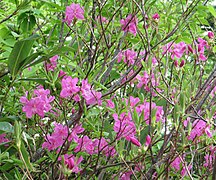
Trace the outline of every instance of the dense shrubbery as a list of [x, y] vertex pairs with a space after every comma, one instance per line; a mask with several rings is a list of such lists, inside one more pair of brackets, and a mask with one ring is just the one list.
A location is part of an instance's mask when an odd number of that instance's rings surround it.
[[22, 1], [5, 1], [0, 3], [1, 9], [0, 32], [1, 62], [0, 76], [1, 80], [0, 113], [0, 176], [4, 179], [163, 179], [185, 179], [216, 178], [215, 147], [216, 87], [215, 44], [214, 29], [211, 29], [206, 19], [210, 14], [214, 19], [216, 15], [214, 8], [201, 1], [196, 0], [192, 1], [177, 0], [169, 2], [159, 1], [85, 1], [35, 1], [26, 0]]

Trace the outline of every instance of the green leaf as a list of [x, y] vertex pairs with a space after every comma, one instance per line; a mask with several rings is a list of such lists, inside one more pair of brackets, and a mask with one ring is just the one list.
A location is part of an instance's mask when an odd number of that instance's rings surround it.
[[30, 161], [30, 157], [27, 151], [23, 142], [21, 143], [21, 147], [20, 151], [21, 149], [20, 153], [22, 154], [25, 165], [27, 166], [29, 170], [33, 170], [33, 167]]
[[15, 129], [14, 127], [15, 131], [16, 142], [16, 146], [18, 147], [19, 150], [21, 146], [21, 127], [20, 122], [16, 121], [15, 122]]
[[25, 79], [19, 79], [19, 81], [31, 81], [36, 82], [42, 85], [45, 85], [47, 80], [48, 79], [36, 78], [29, 78]]
[[216, 19], [216, 12], [213, 6], [208, 6], [209, 11]]
[[0, 131], [1, 131], [9, 133], [13, 133], [14, 131], [14, 129], [12, 125], [8, 122], [0, 122]]
[[10, 54], [8, 61], [8, 65], [10, 73], [11, 73], [12, 77], [15, 77], [16, 75], [19, 71], [23, 64], [25, 64], [25, 62], [24, 62], [28, 56], [31, 50], [34, 43], [34, 40], [38, 38], [37, 34], [32, 36], [26, 39], [16, 42], [13, 48], [11, 53]]
[[27, 57], [23, 62], [22, 64], [21, 62], [21, 68], [25, 68], [25, 66], [29, 65], [31, 63], [36, 59], [43, 53], [41, 52], [36, 52], [38, 53], [34, 53]]

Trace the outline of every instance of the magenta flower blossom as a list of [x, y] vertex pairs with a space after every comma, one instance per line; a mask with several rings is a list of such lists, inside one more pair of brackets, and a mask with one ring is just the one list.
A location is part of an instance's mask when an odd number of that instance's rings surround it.
[[[136, 107], [136, 112], [140, 115], [144, 110], [144, 120], [148, 126], [149, 124], [149, 120], [150, 106], [149, 102], [147, 102], [145, 101], [144, 103], [139, 105], [139, 106]], [[164, 118], [163, 117], [164, 113], [163, 108], [162, 106], [156, 106], [156, 105], [153, 101], [151, 105], [152, 111], [155, 110], [156, 112], [156, 122], [162, 121], [163, 122], [164, 122]]]
[[[174, 161], [171, 163], [171, 167], [175, 169], [177, 171], [181, 170], [180, 169], [180, 165], [182, 165], [181, 174], [181, 175], [183, 178], [186, 174], [187, 176], [187, 173], [186, 166], [189, 171], [191, 171], [189, 170], [193, 167], [191, 165], [187, 166], [188, 165], [183, 164], [180, 158], [181, 157], [176, 157]], [[184, 161], [184, 156], [182, 158]]]
[[121, 51], [118, 55], [118, 62], [117, 60], [118, 63], [121, 62], [122, 58], [124, 57], [123, 61], [125, 61], [123, 62], [129, 65], [129, 66], [134, 64], [135, 60], [137, 56], [137, 53], [135, 51], [131, 50], [127, 49], [129, 50], [126, 50], [122, 52]]
[[50, 63], [46, 62], [45, 61], [45, 66], [47, 71], [54, 71], [57, 66], [57, 59], [59, 58], [58, 55], [56, 55], [54, 56], [49, 59]]
[[131, 180], [131, 175], [133, 174], [132, 171], [126, 171], [128, 172], [120, 173], [120, 180]]
[[145, 146], [147, 146], [148, 147], [151, 143], [151, 139], [150, 135], [147, 135], [146, 138]]
[[74, 19], [78, 19], [83, 20], [84, 18], [84, 11], [82, 7], [78, 4], [72, 3], [71, 5], [66, 7], [66, 13], [65, 11], [66, 16], [65, 21], [66, 21], [69, 26]]
[[36, 97], [31, 98], [33, 99], [28, 100], [27, 97], [28, 92], [26, 92], [26, 95], [21, 97], [20, 100], [20, 102], [24, 105], [22, 109], [26, 114], [27, 119], [28, 118], [30, 118], [34, 115], [37, 114], [41, 117], [44, 117], [44, 113], [49, 112], [52, 108], [53, 107], [49, 104], [56, 98], [53, 96], [49, 96], [50, 92], [47, 88], [47, 90], [43, 89], [43, 87], [39, 87], [38, 89], [34, 90], [34, 94]]
[[130, 105], [132, 107], [134, 107], [138, 102], [139, 104], [140, 100], [138, 97], [135, 98], [132, 96], [129, 97]]
[[100, 23], [100, 21], [104, 23], [108, 23], [109, 22], [105, 17], [101, 16], [97, 16], [96, 20]]
[[65, 156], [64, 154], [65, 164], [72, 172], [79, 173], [81, 171], [78, 166], [79, 166], [79, 164], [83, 161], [83, 157], [81, 156], [78, 158], [77, 159], [74, 155], [70, 155], [66, 154]]
[[185, 65], [185, 61], [183, 60], [182, 60], [179, 66], [179, 67], [183, 67]]
[[112, 109], [115, 108], [115, 105], [111, 99], [107, 99], [106, 102], [107, 103], [107, 107], [112, 108]]
[[87, 136], [83, 136], [85, 137], [79, 138], [79, 139], [77, 143], [78, 143], [77, 147], [74, 149], [74, 152], [84, 151], [91, 155], [94, 153], [94, 148], [95, 148], [94, 144], [91, 139]]
[[192, 132], [191, 130], [189, 137], [188, 135], [188, 140], [193, 140], [197, 137], [199, 137], [205, 133], [206, 133], [207, 136], [211, 138], [212, 136], [212, 134], [210, 130], [210, 126], [206, 124], [207, 123], [201, 120], [195, 120], [193, 123], [193, 127]]
[[77, 85], [78, 81], [78, 78], [73, 78], [69, 76], [65, 76], [62, 80], [62, 91], [61, 89], [60, 95], [62, 98], [66, 98], [70, 96], [72, 96], [80, 91], [80, 89]]
[[152, 17], [153, 19], [158, 20], [160, 17], [158, 13], [154, 14]]
[[100, 105], [102, 104], [102, 99], [101, 101], [102, 93], [100, 92], [98, 92], [92, 89], [90, 84], [88, 84], [88, 80], [86, 79], [87, 80], [82, 80], [82, 83], [81, 90], [83, 98], [86, 100], [86, 104], [89, 105], [97, 103]]
[[97, 154], [100, 152], [101, 152], [107, 156], [107, 157], [111, 156], [113, 157], [116, 153], [116, 151], [114, 147], [110, 146], [104, 137], [103, 136], [100, 140], [98, 139], [94, 140], [94, 145], [96, 148], [94, 153]]
[[136, 139], [135, 134], [136, 136], [136, 128], [134, 122], [133, 123], [131, 115], [129, 112], [127, 116], [126, 113], [122, 113], [118, 118], [118, 114], [114, 113], [113, 116], [113, 117], [115, 121], [114, 126], [114, 130], [117, 134], [117, 140], [122, 139], [120, 138], [125, 138], [126, 140], [131, 142], [132, 143], [137, 146], [141, 146], [140, 142]]
[[137, 27], [138, 21], [135, 15], [134, 17], [132, 14], [129, 14], [126, 19], [121, 19], [120, 22], [122, 26], [122, 30], [125, 32], [131, 32], [135, 37], [137, 32]]
[[5, 143], [11, 141], [5, 137], [7, 135], [5, 134], [0, 134], [0, 144]]
[[183, 54], [187, 52], [187, 50], [188, 46], [183, 42], [178, 43], [178, 44], [171, 42], [169, 42], [169, 43], [162, 47], [163, 51], [162, 54], [170, 53], [171, 55], [171, 59], [178, 58], [176, 59], [180, 59], [183, 55]]
[[215, 38], [214, 37], [214, 33], [211, 31], [208, 32], [208, 37], [211, 39]]
[[[79, 138], [78, 139], [78, 134], [82, 133], [85, 130], [80, 126], [82, 125], [78, 125], [72, 129], [69, 129], [69, 133], [67, 126], [65, 126], [59, 123], [54, 123], [54, 132], [50, 135], [49, 133], [45, 138], [45, 142], [42, 144], [42, 148], [45, 148], [49, 150], [49, 151], [54, 150], [62, 146], [68, 136], [68, 142], [69, 141], [75, 140], [73, 141], [78, 142]], [[70, 136], [67, 135], [71, 132]]]
[[59, 73], [58, 77], [60, 78], [61, 77], [65, 76], [66, 74], [67, 73], [62, 70], [60, 70]]
[[143, 86], [147, 86], [147, 85], [149, 81], [149, 76], [147, 72], [145, 70], [143, 73], [143, 76], [142, 76], [138, 74], [136, 77], [138, 81], [137, 88], [141, 88]]
[[84, 132], [85, 129], [81, 127], [83, 126], [80, 124], [81, 125], [76, 125], [72, 130], [72, 132], [69, 137], [68, 140], [70, 141], [75, 140], [73, 141], [78, 142], [79, 139], [78, 134], [82, 134], [80, 133]]

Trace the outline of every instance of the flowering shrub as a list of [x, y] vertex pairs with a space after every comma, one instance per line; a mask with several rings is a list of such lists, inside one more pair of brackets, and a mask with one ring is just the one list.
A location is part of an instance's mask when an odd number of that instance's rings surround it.
[[216, 15], [214, 8], [203, 1], [147, 1], [143, 3], [139, 1], [67, 1], [12, 1], [5, 0], [0, 5], [6, 13], [1, 15], [0, 26], [0, 45], [1, 49], [0, 60], [0, 93], [0, 176], [4, 179], [117, 179], [125, 180], [134, 179], [200, 179], [216, 179], [216, 148], [215, 143], [216, 93], [215, 41], [214, 30], [207, 18]]

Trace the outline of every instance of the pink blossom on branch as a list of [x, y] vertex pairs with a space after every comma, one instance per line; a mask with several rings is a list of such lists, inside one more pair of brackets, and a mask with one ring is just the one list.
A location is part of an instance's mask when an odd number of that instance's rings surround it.
[[137, 16], [135, 16], [131, 14], [130, 14], [125, 18], [127, 19], [121, 19], [120, 22], [122, 26], [122, 30], [125, 32], [131, 32], [135, 37], [137, 32], [137, 27], [138, 21], [136, 17]]
[[158, 20], [160, 17], [158, 13], [155, 13], [152, 17], [153, 19]]
[[65, 16], [66, 14], [65, 21], [66, 21], [69, 26], [74, 19], [78, 19], [83, 20], [84, 18], [84, 11], [82, 7], [78, 4], [72, 3], [71, 5], [66, 7], [66, 9]]
[[95, 139], [93, 143], [94, 143], [94, 147], [95, 147], [94, 153], [97, 154], [100, 152], [102, 152], [102, 153], [106, 155], [104, 156], [110, 157], [108, 156], [113, 156], [117, 153], [116, 152], [115, 148], [111, 146], [108, 144], [109, 140], [109, 138], [107, 143], [107, 140], [103, 137], [100, 139]]
[[52, 57], [48, 60], [51, 62], [45, 62], [45, 66], [47, 71], [54, 71], [57, 66], [57, 59], [59, 58], [58, 55], [56, 55]]
[[114, 113], [113, 115], [114, 121], [115, 119], [114, 127], [113, 127], [115, 132], [117, 133], [117, 140], [118, 140], [124, 137], [127, 141], [129, 141], [135, 145], [137, 146], [141, 146], [141, 145], [137, 138], [135, 137], [136, 133], [136, 128], [131, 116], [129, 112], [128, 115], [125, 113], [120, 114], [120, 116], [119, 117], [117, 113]]
[[54, 96], [50, 96], [50, 90], [46, 90], [41, 86], [39, 86], [38, 89], [34, 90], [34, 95], [37, 96], [30, 99], [29, 101], [27, 97], [28, 92], [27, 91], [24, 97], [23, 95], [20, 99], [20, 102], [24, 105], [22, 109], [26, 114], [27, 119], [28, 118], [30, 118], [34, 115], [37, 114], [41, 117], [44, 117], [44, 114], [52, 109], [52, 107], [50, 104], [55, 98]]
[[79, 92], [80, 90], [80, 89], [77, 85], [78, 82], [78, 78], [73, 78], [69, 76], [65, 76], [62, 80], [62, 89], [60, 93], [60, 95], [62, 98], [66, 98], [75, 94]]
[[[81, 171], [79, 167], [80, 163], [83, 161], [83, 157], [81, 156], [78, 158], [73, 155], [71, 155], [65, 154], [64, 157], [64, 162], [68, 169], [69, 169], [73, 172], [75, 173], [79, 173]], [[61, 160], [61, 158], [58, 159]]]
[[214, 33], [211, 31], [208, 32], [208, 37], [211, 39], [215, 38], [214, 37]]
[[10, 140], [5, 137], [7, 135], [5, 134], [0, 134], [0, 144], [3, 143], [9, 142]]
[[150, 135], [147, 135], [146, 138], [145, 146], [147, 146], [148, 147], [151, 143], [151, 139]]
[[82, 83], [81, 90], [83, 98], [86, 100], [86, 104], [89, 105], [97, 103], [100, 105], [102, 104], [102, 99], [101, 101], [102, 93], [100, 92], [98, 92], [91, 88], [91, 85], [89, 84], [87, 78], [86, 80], [82, 80]]

